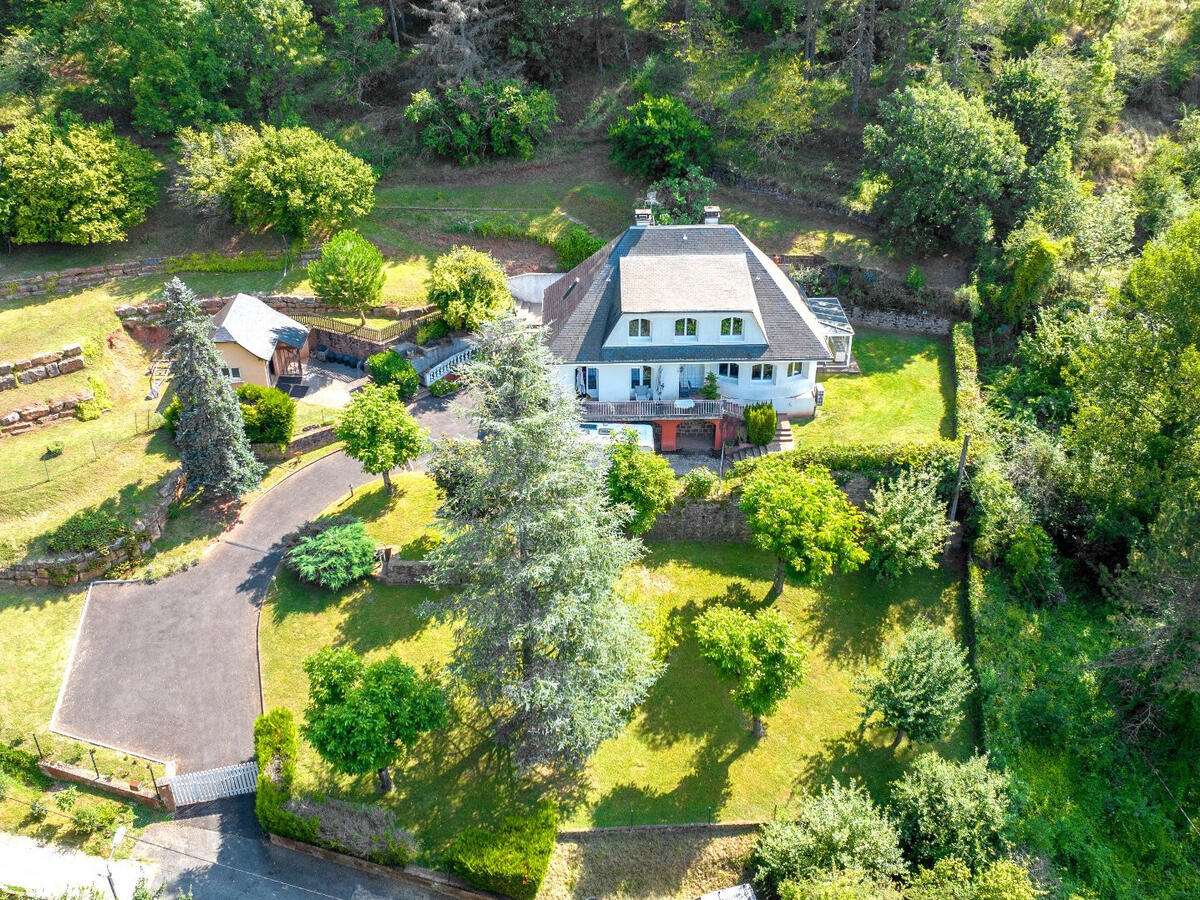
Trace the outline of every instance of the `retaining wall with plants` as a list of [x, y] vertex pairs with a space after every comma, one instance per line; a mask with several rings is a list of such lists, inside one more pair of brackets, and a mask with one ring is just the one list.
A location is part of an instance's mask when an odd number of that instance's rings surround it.
[[251, 448], [257, 458], [261, 460], [278, 460], [290, 458], [334, 443], [337, 439], [332, 426], [315, 427], [295, 438], [282, 448], [274, 444], [251, 444]]
[[86, 366], [81, 345], [77, 343], [64, 346], [61, 350], [43, 352], [26, 359], [13, 362], [0, 362], [0, 391], [12, 390], [22, 386], [81, 370]]
[[946, 317], [891, 309], [873, 309], [860, 306], [852, 306], [847, 315], [854, 326], [936, 336], [949, 336], [955, 320]]
[[99, 577], [114, 566], [149, 552], [153, 541], [161, 535], [166, 523], [171, 504], [181, 496], [184, 486], [182, 471], [177, 471], [160, 485], [152, 502], [141, 518], [131, 525], [130, 535], [118, 539], [102, 550], [65, 553], [43, 557], [31, 558], [0, 569], [0, 585], [31, 586], [64, 585], [90, 581]]
[[27, 432], [37, 427], [41, 427], [74, 417], [74, 412], [80, 403], [89, 402], [95, 400], [95, 391], [86, 389], [54, 399], [31, 404], [11, 410], [0, 417], [0, 437], [13, 436]]

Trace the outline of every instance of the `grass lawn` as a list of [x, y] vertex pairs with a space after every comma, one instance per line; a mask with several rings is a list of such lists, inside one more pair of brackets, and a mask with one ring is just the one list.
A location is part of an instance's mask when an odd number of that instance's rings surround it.
[[[624, 574], [621, 587], [635, 603], [662, 610], [682, 636], [656, 686], [623, 733], [606, 743], [564, 800], [564, 824], [578, 826], [765, 819], [831, 778], [861, 778], [878, 795], [914, 752], [907, 744], [896, 755], [887, 750], [891, 732], [869, 730], [863, 738], [857, 734], [859, 703], [849, 688], [858, 671], [877, 662], [881, 643], [895, 637], [920, 613], [957, 630], [959, 582], [952, 572], [940, 571], [906, 578], [888, 586], [863, 573], [830, 579], [819, 591], [790, 585], [778, 602], [812, 650], [808, 679], [767, 722], [767, 737], [754, 741], [747, 718], [730, 704], [728, 687], [718, 681], [711, 666], [700, 659], [688, 625], [704, 606], [725, 596], [732, 582], [744, 583], [752, 607], [768, 590], [774, 564], [765, 555], [738, 544], [659, 544]], [[288, 572], [280, 572], [263, 611], [260, 642], [267, 709], [284, 704], [301, 715], [308, 699], [302, 660], [323, 646], [340, 642], [373, 659], [393, 651], [416, 667], [444, 665], [453, 643], [452, 627], [426, 620], [419, 611], [428, 591], [363, 583], [336, 594], [302, 585]], [[528, 787], [514, 786], [502, 757], [481, 740], [474, 715], [459, 708], [459, 721], [446, 732], [423, 739], [396, 777], [397, 790], [384, 801], [433, 848], [467, 822], [493, 819], [498, 808]], [[400, 496], [385, 508], [381, 494], [366, 491], [351, 501], [374, 535], [405, 546], [420, 540], [428, 525], [432, 492], [419, 475], [404, 475]], [[373, 778], [354, 780], [335, 777], [302, 741], [299, 771], [301, 786], [364, 800], [375, 799]], [[953, 757], [969, 752], [971, 742], [965, 725], [940, 751]]]
[[830, 443], [904, 441], [917, 441], [953, 437], [953, 366], [949, 344], [945, 340], [923, 336], [859, 329], [854, 338], [853, 353], [863, 373], [858, 375], [827, 374], [820, 379], [826, 390], [824, 405], [813, 418], [791, 420], [795, 441]]

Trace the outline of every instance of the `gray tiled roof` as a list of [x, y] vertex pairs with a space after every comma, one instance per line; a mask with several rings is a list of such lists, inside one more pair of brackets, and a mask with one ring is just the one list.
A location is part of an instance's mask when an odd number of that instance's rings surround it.
[[[632, 254], [619, 259], [617, 269], [619, 277], [619, 304], [622, 313], [688, 312], [726, 312], [757, 311], [758, 305], [753, 283], [748, 269], [746, 253], [734, 255], [668, 255], [656, 256]], [[692, 296], [682, 297], [678, 286], [692, 284], [703, 287]]]
[[308, 328], [290, 317], [273, 309], [258, 298], [240, 292], [224, 305], [212, 320], [214, 331], [212, 337], [214, 343], [237, 343], [258, 358], [269, 361], [279, 343], [299, 349], [307, 339]]
[[[556, 357], [566, 363], [640, 362], [735, 359], [788, 360], [827, 360], [831, 358], [820, 324], [791, 280], [733, 225], [632, 227], [545, 290], [542, 317], [549, 330], [549, 347]], [[621, 259], [633, 257], [673, 257], [682, 261], [733, 256], [744, 257], [768, 345], [724, 345], [654, 346], [607, 348], [602, 345], [621, 315]], [[676, 299], [671, 309], [704, 311], [719, 308], [710, 286], [696, 275], [706, 269], [703, 263], [691, 267], [684, 263], [663, 268], [664, 278]]]

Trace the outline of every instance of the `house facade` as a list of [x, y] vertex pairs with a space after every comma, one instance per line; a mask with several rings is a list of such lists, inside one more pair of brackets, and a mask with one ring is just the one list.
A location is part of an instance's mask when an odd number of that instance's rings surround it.
[[541, 310], [551, 350], [559, 362], [554, 377], [583, 401], [588, 418], [603, 416], [608, 408], [620, 419], [635, 416], [639, 407], [620, 408], [616, 404], [641, 403], [650, 421], [668, 421], [663, 413], [678, 409], [681, 417], [704, 402], [700, 391], [711, 372], [726, 409], [767, 401], [782, 415], [812, 416], [823, 394], [817, 380], [818, 366], [849, 358], [852, 332], [821, 321], [842, 310], [836, 299], [827, 298], [821, 319], [789, 276], [735, 227], [719, 223], [719, 209], [709, 207], [702, 226], [651, 226], [648, 211], [638, 210], [633, 227], [544, 290]]
[[212, 339], [223, 360], [223, 374], [235, 384], [247, 383], [273, 388], [281, 375], [301, 375], [309, 354], [307, 326], [272, 308], [257, 298], [246, 294], [238, 294], [224, 305], [212, 320]]

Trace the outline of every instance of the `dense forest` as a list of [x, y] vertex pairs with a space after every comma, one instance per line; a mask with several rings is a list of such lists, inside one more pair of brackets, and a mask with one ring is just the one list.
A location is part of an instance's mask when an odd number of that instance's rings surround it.
[[[527, 159], [558, 140], [610, 140], [617, 165], [681, 198], [682, 217], [717, 179], [749, 179], [881, 231], [895, 255], [959, 258], [968, 276], [935, 304], [974, 326], [959, 354], [978, 354], [981, 403], [959, 403], [972, 441], [968, 534], [977, 563], [970, 585], [982, 656], [980, 706], [994, 765], [1010, 767], [1022, 788], [1013, 843], [1052, 896], [1182, 898], [1200, 896], [1200, 783], [1194, 758], [1200, 730], [1200, 111], [1200, 5], [1155, 0], [467, 0], [11, 0], [0, 6], [0, 231], [10, 243], [119, 241], [157, 199], [153, 185], [160, 162], [178, 169], [171, 191], [199, 213], [228, 212], [247, 225], [301, 238], [330, 232], [370, 208], [371, 175], [399, 179], [418, 158], [470, 167], [501, 156]], [[294, 155], [314, 158], [314, 181], [334, 171], [350, 193], [314, 211], [264, 210], [254, 179]], [[52, 146], [67, 147], [86, 170], [103, 172], [104, 195], [76, 229], [62, 226], [62, 197], [82, 182], [38, 176], [56, 168]], [[914, 265], [909, 284], [920, 294], [923, 275]]]

